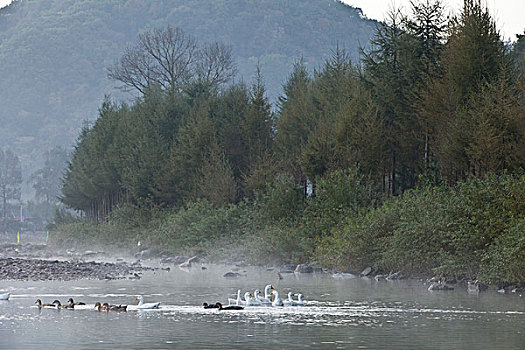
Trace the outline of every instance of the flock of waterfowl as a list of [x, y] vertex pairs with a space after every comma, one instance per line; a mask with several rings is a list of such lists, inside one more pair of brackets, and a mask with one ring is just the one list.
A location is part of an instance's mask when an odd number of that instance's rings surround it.
[[[214, 304], [203, 303], [203, 307], [206, 309], [216, 308], [220, 310], [241, 310], [248, 306], [271, 306], [275, 307], [288, 306], [304, 306], [303, 295], [299, 293], [297, 294], [290, 292], [287, 294], [288, 298], [284, 300], [280, 298], [277, 290], [270, 283], [264, 287], [264, 296], [260, 296], [260, 290], [256, 289], [253, 294], [249, 292], [244, 292], [244, 300], [241, 296], [241, 289], [238, 290], [236, 299], [228, 298], [228, 306], [224, 307], [218, 302]], [[297, 300], [292, 299], [295, 294], [297, 297]]]
[[[75, 302], [73, 298], [69, 298], [66, 304], [61, 304], [60, 300], [55, 300], [51, 303], [43, 303], [40, 299], [36, 299], [35, 304], [40, 308], [68, 309], [74, 309], [75, 306], [86, 305], [84, 302]], [[108, 303], [104, 303], [96, 302], [93, 307], [94, 310], [103, 311], [127, 311], [127, 305], [113, 305]], [[134, 299], [140, 301], [135, 307], [138, 309], [158, 309], [160, 305], [160, 302], [150, 303], [144, 303], [143, 297], [139, 295]]]
[[[244, 293], [244, 298], [241, 297], [241, 290], [238, 290], [236, 299], [228, 298], [228, 305], [224, 306], [219, 302], [209, 304], [205, 302], [203, 305], [204, 309], [233, 310], [242, 310], [246, 307], [257, 306], [271, 306], [275, 307], [300, 306], [304, 306], [303, 295], [299, 293], [295, 294], [291, 292], [288, 293], [288, 298], [284, 300], [280, 298], [277, 290], [270, 283], [264, 287], [264, 295], [260, 295], [260, 290], [256, 289], [253, 294], [249, 292]], [[62, 304], [59, 300], [55, 300], [51, 303], [44, 303], [38, 298], [35, 303], [39, 309], [43, 308], [64, 309], [73, 309], [77, 306], [82, 305], [84, 309], [91, 309], [101, 311], [111, 311], [124, 312], [128, 310], [128, 305], [115, 305], [107, 303], [96, 302], [92, 307], [83, 302], [75, 302], [73, 298], [69, 298], [66, 304]], [[135, 298], [139, 303], [133, 306], [134, 309], [158, 309], [160, 306], [160, 302], [148, 303], [144, 303], [143, 297], [139, 295]], [[292, 298], [297, 295], [297, 299]]]

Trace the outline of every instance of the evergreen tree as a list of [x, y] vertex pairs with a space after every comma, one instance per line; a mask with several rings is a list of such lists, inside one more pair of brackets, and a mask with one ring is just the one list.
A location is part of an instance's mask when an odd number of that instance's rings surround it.
[[67, 163], [69, 156], [67, 151], [60, 147], [55, 147], [54, 149], [47, 151], [44, 155], [45, 160], [44, 167], [31, 175], [30, 180], [32, 183], [35, 190], [35, 197], [40, 200], [43, 200], [46, 205], [46, 218], [52, 214], [48, 211], [52, 206], [56, 205], [59, 200], [62, 178], [66, 170]]
[[338, 47], [332, 56], [326, 60], [321, 70], [315, 71], [312, 83], [311, 96], [315, 109], [311, 112], [317, 121], [308, 138], [308, 143], [304, 145], [301, 155], [301, 166], [310, 181], [314, 182], [328, 170], [333, 170], [342, 164], [336, 156], [338, 146], [336, 136], [339, 119], [346, 114], [346, 109], [353, 98], [352, 94], [357, 82], [356, 75], [350, 58], [344, 50]]
[[248, 168], [242, 177], [242, 193], [244, 197], [253, 198], [256, 191], [263, 191], [268, 181], [270, 181], [274, 173], [273, 154], [274, 116], [271, 110], [271, 105], [268, 101], [259, 63], [256, 68], [256, 76], [249, 92], [249, 106], [241, 125], [243, 137], [246, 141], [248, 161]]
[[428, 176], [431, 166], [431, 137], [433, 133], [431, 126], [431, 117], [426, 108], [422, 107], [421, 100], [434, 80], [442, 76], [442, 69], [441, 60], [447, 24], [444, 14], [444, 7], [441, 0], [425, 0], [418, 2], [411, 2], [412, 11], [412, 15], [407, 22], [407, 29], [416, 39], [415, 52], [419, 62], [419, 77], [418, 88], [414, 90], [417, 115], [418, 116], [419, 130], [423, 133], [419, 137], [424, 138], [424, 152], [423, 157], [425, 166], [425, 172]]
[[237, 185], [233, 175], [233, 172], [219, 146], [216, 142], [212, 142], [209, 146], [208, 152], [204, 155], [202, 165], [200, 169], [200, 173], [196, 180], [199, 193], [199, 197], [207, 199], [210, 202], [218, 206], [226, 205], [235, 201], [237, 197]]
[[[250, 165], [250, 156], [249, 139], [253, 135], [246, 135], [243, 126], [245, 123], [246, 117], [249, 113], [249, 108], [250, 100], [249, 91], [244, 84], [236, 84], [229, 87], [215, 99], [216, 103], [210, 109], [210, 118], [212, 118], [217, 135], [217, 141], [222, 148], [225, 156], [232, 169], [234, 178], [240, 189], [243, 175], [249, 171]], [[242, 197], [242, 192], [238, 194]], [[241, 199], [238, 196], [237, 200]]]
[[498, 79], [485, 85], [477, 95], [471, 97], [464, 117], [467, 121], [471, 137], [468, 141], [465, 151], [473, 174], [477, 176], [485, 176], [488, 172], [497, 173], [507, 170], [513, 171], [525, 166], [525, 107], [520, 100], [519, 90], [504, 69]]
[[186, 202], [195, 200], [199, 198], [198, 182], [201, 175], [201, 168], [204, 160], [209, 151], [210, 145], [216, 142], [216, 129], [209, 111], [210, 106], [206, 103], [203, 103], [194, 110], [193, 110], [187, 123], [181, 127], [171, 147], [165, 174], [168, 178], [168, 185], [165, 192], [173, 196], [173, 203], [182, 204]]
[[251, 169], [267, 152], [272, 150], [272, 140], [274, 126], [273, 123], [273, 115], [271, 111], [271, 105], [267, 97], [260, 66], [257, 64], [255, 81], [253, 83], [249, 92], [249, 107], [241, 126], [243, 130], [243, 134], [247, 142], [249, 162]]
[[275, 141], [275, 152], [278, 160], [285, 171], [292, 176], [296, 184], [302, 184], [306, 189], [306, 177], [301, 168], [300, 163], [300, 156], [303, 148], [308, 142], [308, 137], [310, 133], [317, 125], [317, 119], [314, 106], [311, 97], [311, 81], [304, 62], [300, 61], [294, 65], [293, 70], [284, 87], [284, 96], [279, 98], [279, 114], [276, 126], [278, 130]]
[[64, 176], [61, 201], [73, 209], [85, 212], [89, 218], [97, 221], [104, 220], [115, 205], [119, 204], [122, 193], [120, 178], [121, 174], [121, 166], [117, 151], [121, 148], [115, 142], [119, 129], [120, 118], [126, 109], [121, 109], [106, 98], [99, 111], [99, 118], [93, 126], [85, 126], [80, 136]]
[[7, 148], [8, 149], [0, 149], [0, 194], [2, 201], [2, 216], [5, 220], [7, 217], [7, 202], [10, 200], [19, 200], [21, 195], [22, 175], [20, 162], [18, 157], [11, 149]]
[[384, 124], [386, 137], [383, 151], [387, 153], [390, 161], [385, 174], [388, 179], [388, 194], [397, 195], [399, 185], [402, 190], [413, 186], [420, 172], [419, 155], [421, 154], [422, 142], [413, 135], [418, 134], [416, 118], [414, 111], [414, 92], [419, 80], [420, 62], [414, 54], [416, 39], [405, 30], [406, 21], [398, 10], [393, 10], [385, 23], [379, 25], [372, 41], [373, 49], [368, 52], [363, 52], [364, 58], [365, 79], [377, 106], [380, 117]]
[[[456, 181], [476, 172], [468, 154], [467, 150], [472, 147], [471, 142], [484, 142], [489, 140], [478, 140], [480, 136], [495, 137], [487, 128], [487, 121], [481, 121], [469, 111], [474, 100], [478, 98], [484, 86], [497, 81], [508, 63], [504, 48], [495, 25], [487, 10], [481, 6], [480, 1], [466, 0], [460, 17], [452, 20], [449, 37], [444, 49], [442, 61], [443, 67], [443, 77], [433, 82], [423, 100], [423, 106], [430, 115], [427, 120], [431, 121], [431, 127], [435, 130], [436, 154], [439, 165], [441, 177], [449, 181]], [[476, 130], [477, 126], [485, 126], [486, 131]]]

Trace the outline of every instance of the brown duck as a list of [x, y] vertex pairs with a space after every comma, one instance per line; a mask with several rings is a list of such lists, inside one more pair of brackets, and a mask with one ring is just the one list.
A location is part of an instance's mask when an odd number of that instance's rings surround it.
[[43, 304], [40, 299], [37, 299], [35, 302], [39, 308], [46, 307], [50, 307], [57, 308], [57, 305], [53, 304], [46, 304], [48, 303]]
[[68, 301], [68, 303], [76, 306], [77, 305], [87, 305], [83, 302], [74, 302], [73, 298], [69, 298]]
[[72, 304], [68, 304], [62, 305], [60, 301], [59, 300], [55, 300], [54, 299], [53, 304], [55, 304], [58, 309], [74, 309], [74, 305]]

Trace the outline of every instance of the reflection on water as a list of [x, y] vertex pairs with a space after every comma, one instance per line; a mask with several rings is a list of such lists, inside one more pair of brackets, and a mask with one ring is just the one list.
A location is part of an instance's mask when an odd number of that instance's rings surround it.
[[[360, 279], [335, 279], [327, 275], [295, 276], [286, 274], [283, 280], [276, 281], [274, 273], [252, 268], [247, 269], [247, 277], [231, 280], [221, 277], [228, 268], [219, 266], [208, 266], [207, 270], [180, 271], [176, 269], [146, 273], [141, 280], [46, 282], [0, 282], [0, 290], [9, 290], [13, 294], [10, 301], [0, 303], [0, 349], [48, 348], [71, 349], [96, 349], [119, 348], [123, 349], [220, 348], [255, 348], [270, 347], [284, 348], [429, 349], [523, 349], [525, 342], [525, 301], [517, 295], [500, 295], [494, 292], [470, 295], [460, 288], [449, 292], [428, 292], [422, 283], [415, 281], [376, 281]], [[222, 311], [201, 308], [202, 302], [227, 304], [227, 297], [236, 298], [237, 289], [244, 291], [262, 290], [266, 283], [271, 283], [284, 296], [289, 291], [305, 294], [306, 307], [248, 307], [241, 311]], [[39, 309], [33, 304], [38, 297], [47, 303], [57, 298], [63, 302], [69, 297], [88, 303], [73, 310]], [[128, 305], [128, 312], [98, 312], [92, 308], [96, 301]], [[145, 302], [162, 302], [159, 310], [138, 310], [135, 305], [135, 295], [144, 295]]]

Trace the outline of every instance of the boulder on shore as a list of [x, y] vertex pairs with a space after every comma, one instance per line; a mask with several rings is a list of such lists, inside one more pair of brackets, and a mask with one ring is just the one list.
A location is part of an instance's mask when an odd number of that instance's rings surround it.
[[367, 276], [372, 272], [372, 268], [371, 267], [367, 267], [361, 272], [360, 276]]
[[341, 279], [350, 279], [357, 278], [357, 276], [353, 274], [349, 273], [345, 273], [339, 272], [331, 275], [332, 278]]
[[165, 264], [171, 264], [178, 265], [188, 260], [188, 257], [182, 256], [166, 256], [168, 257], [163, 257], [160, 261], [160, 263]]
[[297, 265], [291, 264], [285, 264], [281, 266], [279, 272], [282, 273], [294, 273], [296, 266]]
[[401, 271], [398, 272], [394, 273], [393, 273], [386, 277], [386, 280], [393, 280], [402, 279]]
[[428, 291], [438, 291], [445, 290], [443, 291], [449, 290], [453, 290], [454, 288], [447, 285], [443, 283], [439, 282], [434, 282], [429, 286]]
[[149, 249], [145, 249], [135, 254], [134, 256], [136, 259], [140, 259], [142, 260], [146, 259], [150, 259], [153, 255], [151, 250]]
[[313, 273], [313, 267], [307, 264], [298, 264], [294, 271], [296, 273]]
[[223, 277], [228, 278], [234, 278], [243, 277], [243, 275], [239, 273], [235, 272], [228, 272], [224, 274]]

